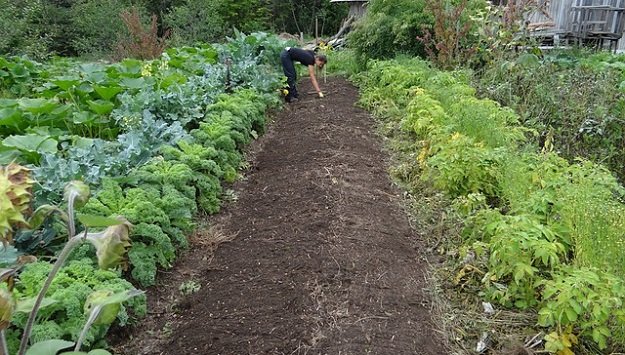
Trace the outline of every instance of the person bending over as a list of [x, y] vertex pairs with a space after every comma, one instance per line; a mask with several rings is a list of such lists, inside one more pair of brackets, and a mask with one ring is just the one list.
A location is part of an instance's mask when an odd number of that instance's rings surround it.
[[317, 55], [312, 51], [302, 49], [293, 47], [286, 47], [281, 54], [281, 61], [284, 73], [287, 78], [288, 92], [285, 99], [288, 103], [298, 99], [299, 97], [296, 86], [297, 75], [294, 64], [295, 61], [307, 66], [308, 68], [312, 84], [320, 98], [324, 97], [316, 79], [314, 69], [315, 65], [321, 70], [327, 62], [327, 57], [324, 55]]

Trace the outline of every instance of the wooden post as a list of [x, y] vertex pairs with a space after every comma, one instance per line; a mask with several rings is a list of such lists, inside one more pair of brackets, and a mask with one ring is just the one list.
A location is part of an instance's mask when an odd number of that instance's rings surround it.
[[315, 44], [317, 45], [319, 42], [318, 24], [318, 18], [316, 15], [315, 20]]

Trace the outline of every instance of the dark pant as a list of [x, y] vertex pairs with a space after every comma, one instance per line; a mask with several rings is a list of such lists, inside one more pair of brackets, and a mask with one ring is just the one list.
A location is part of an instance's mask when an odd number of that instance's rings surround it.
[[287, 50], [283, 50], [280, 57], [284, 73], [287, 78], [288, 90], [289, 92], [286, 98], [288, 102], [291, 98], [298, 98], [297, 88], [296, 87], [297, 75], [295, 67], [293, 61], [290, 56]]

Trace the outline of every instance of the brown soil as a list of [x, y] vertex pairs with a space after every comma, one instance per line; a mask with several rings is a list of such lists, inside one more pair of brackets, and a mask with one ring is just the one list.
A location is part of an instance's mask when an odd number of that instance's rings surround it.
[[[427, 265], [423, 260], [424, 243], [411, 227], [401, 204], [400, 192], [392, 185], [387, 173], [387, 158], [374, 131], [371, 116], [354, 105], [358, 95], [357, 90], [343, 79], [331, 78], [323, 86], [329, 94], [323, 100], [309, 94], [277, 115], [269, 133], [253, 145], [250, 171], [234, 188], [238, 200], [228, 204], [222, 213], [210, 219], [211, 228], [203, 228], [193, 241], [193, 248], [180, 259], [176, 268], [159, 276], [159, 285], [149, 291], [151, 314], [139, 326], [115, 340], [117, 353], [133, 354], [444, 354], [442, 339], [433, 328], [426, 288]], [[179, 290], [180, 284], [192, 280], [202, 289], [184, 297]], [[306, 79], [299, 90], [306, 92], [312, 89]], [[216, 244], [232, 239], [215, 250]]]

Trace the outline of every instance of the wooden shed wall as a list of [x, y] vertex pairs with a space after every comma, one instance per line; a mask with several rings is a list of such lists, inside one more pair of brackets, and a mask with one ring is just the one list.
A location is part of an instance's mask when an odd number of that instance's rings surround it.
[[[570, 11], [576, 0], [550, 0], [547, 10], [551, 18], [551, 19], [540, 12], [536, 12], [529, 15], [528, 20], [531, 23], [535, 23], [554, 22], [555, 26], [554, 29], [564, 29], [569, 21]], [[617, 50], [621, 51], [625, 51], [625, 37], [619, 41]], [[591, 0], [586, 0], [590, 3]]]
[[366, 11], [366, 4], [361, 2], [351, 2], [350, 5], [349, 12], [349, 16], [354, 16], [355, 18], [359, 18], [365, 15]]

